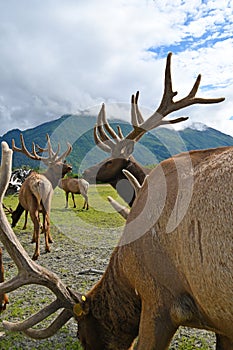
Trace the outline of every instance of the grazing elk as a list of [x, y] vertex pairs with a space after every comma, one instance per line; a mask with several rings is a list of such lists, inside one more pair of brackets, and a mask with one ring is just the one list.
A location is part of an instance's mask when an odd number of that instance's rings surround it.
[[[126, 350], [133, 349], [134, 340], [138, 335], [137, 350], [166, 350], [179, 325], [210, 330], [216, 333], [216, 350], [229, 350], [233, 348], [233, 281], [232, 274], [233, 262], [232, 215], [233, 147], [183, 153], [162, 162], [152, 170], [140, 189], [128, 217], [124, 231], [118, 245], [113, 252], [106, 270], [99, 282], [85, 295], [73, 292], [55, 275], [31, 260], [18, 241], [8, 222], [3, 209], [0, 204], [0, 239], [19, 269], [18, 276], [0, 285], [0, 293], [10, 292], [25, 284], [36, 283], [47, 287], [57, 295], [56, 300], [28, 319], [17, 323], [4, 322], [5, 329], [21, 331], [37, 340], [51, 336], [73, 316], [78, 321], [78, 336], [85, 350]], [[162, 100], [160, 112], [154, 114], [133, 133], [139, 136], [147, 130], [161, 124], [164, 116], [173, 111], [195, 103], [220, 103], [224, 98], [206, 100], [195, 97], [200, 81], [199, 76], [191, 91], [184, 99], [174, 102], [170, 74], [169, 55], [165, 77], [165, 91], [166, 101]], [[0, 188], [4, 193], [9, 177], [11, 162], [11, 152], [6, 143], [2, 143], [3, 152]], [[32, 327], [59, 309], [63, 310], [47, 329], [33, 329]]]
[[88, 192], [89, 184], [86, 180], [82, 179], [74, 178], [67, 178], [63, 179], [59, 179], [58, 187], [64, 190], [66, 195], [66, 204], [65, 208], [68, 208], [68, 200], [69, 194], [70, 192], [72, 197], [73, 203], [73, 207], [76, 208], [76, 202], [75, 204], [74, 194], [81, 194], [84, 198], [84, 202], [83, 209], [89, 209], [88, 198]]
[[67, 150], [62, 155], [58, 156], [60, 148], [59, 144], [56, 152], [53, 151], [50, 140], [49, 135], [47, 135], [47, 142], [48, 148], [44, 149], [38, 146], [39, 153], [44, 152], [48, 152], [48, 156], [46, 157], [39, 155], [36, 151], [34, 142], [33, 145], [32, 152], [29, 152], [25, 145], [22, 133], [20, 136], [21, 140], [21, 148], [16, 147], [13, 139], [12, 142], [12, 148], [13, 150], [24, 154], [31, 159], [43, 162], [48, 168], [44, 174], [40, 174], [33, 172], [26, 178], [21, 187], [19, 193], [19, 203], [16, 209], [12, 214], [12, 226], [14, 228], [23, 212], [25, 209], [25, 219], [24, 228], [26, 228], [27, 216], [29, 211], [34, 227], [32, 242], [36, 244], [35, 251], [33, 257], [34, 260], [38, 259], [40, 253], [39, 240], [40, 222], [39, 213], [42, 212], [43, 218], [43, 225], [42, 232], [44, 232], [45, 238], [45, 248], [46, 252], [50, 252], [50, 248], [49, 243], [52, 243], [52, 238], [50, 232], [50, 209], [53, 190], [58, 184], [59, 180], [72, 170], [72, 167], [64, 162], [63, 159], [71, 152], [72, 148], [70, 144], [67, 145]]

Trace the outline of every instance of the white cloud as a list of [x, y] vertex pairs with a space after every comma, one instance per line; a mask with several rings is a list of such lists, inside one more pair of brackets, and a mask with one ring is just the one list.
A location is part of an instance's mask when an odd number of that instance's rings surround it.
[[227, 96], [227, 101], [217, 106], [195, 106], [187, 110], [191, 118], [206, 123], [210, 122], [223, 131], [233, 132], [227, 120], [232, 114], [232, 59], [233, 55], [232, 34], [233, 11], [231, 1], [170, 0], [114, 0], [110, 2], [106, 0], [94, 1], [56, 0], [40, 1], [12, 0], [0, 3], [0, 134], [16, 127], [23, 129], [34, 126], [66, 113], [72, 113], [104, 102], [129, 102], [131, 94], [139, 89], [141, 93], [140, 102], [147, 107], [154, 108], [158, 105], [163, 89], [163, 75], [166, 53], [170, 50], [174, 50], [172, 62], [172, 72], [174, 79], [174, 88], [179, 91], [179, 96], [186, 94], [191, 87], [198, 73], [203, 75], [199, 94], [212, 97]]

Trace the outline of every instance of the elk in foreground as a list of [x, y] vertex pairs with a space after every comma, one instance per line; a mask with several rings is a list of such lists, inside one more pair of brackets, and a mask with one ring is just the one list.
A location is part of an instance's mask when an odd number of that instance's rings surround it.
[[[184, 153], [162, 162], [150, 173], [140, 190], [129, 214], [123, 234], [118, 245], [113, 252], [106, 270], [100, 281], [84, 296], [67, 288], [57, 276], [32, 261], [19, 243], [7, 220], [2, 206], [0, 206], [0, 239], [19, 269], [18, 275], [10, 281], [3, 282], [0, 286], [0, 293], [10, 292], [24, 285], [34, 283], [46, 286], [56, 294], [57, 299], [29, 319], [17, 323], [4, 322], [4, 326], [9, 330], [21, 331], [37, 340], [51, 336], [73, 316], [78, 322], [78, 336], [85, 350], [132, 350], [134, 341], [138, 335], [137, 350], [166, 350], [179, 325], [210, 330], [216, 333], [216, 349], [229, 350], [233, 348], [233, 306], [232, 251], [233, 247], [232, 232], [232, 201], [233, 147], [215, 149]], [[0, 183], [0, 188], [4, 192], [9, 178], [11, 153], [6, 143], [3, 143], [2, 169]], [[33, 329], [32, 327], [59, 309], [63, 309], [48, 329]], [[156, 126], [161, 117], [156, 114], [151, 121]], [[220, 102], [224, 99], [215, 99], [211, 102]], [[194, 99], [195, 94], [188, 94]]]
[[26, 178], [21, 187], [19, 193], [19, 203], [16, 209], [12, 214], [12, 227], [15, 227], [23, 211], [25, 210], [25, 219], [24, 228], [26, 228], [27, 218], [28, 211], [34, 226], [32, 242], [36, 244], [35, 251], [33, 257], [34, 260], [38, 259], [40, 252], [39, 242], [40, 230], [40, 221], [39, 214], [42, 213], [43, 221], [42, 232], [44, 232], [45, 238], [45, 248], [46, 252], [50, 252], [50, 248], [49, 243], [52, 243], [52, 238], [50, 232], [50, 213], [51, 201], [53, 193], [53, 189], [57, 186], [59, 179], [65, 176], [65, 174], [71, 171], [72, 167], [64, 162], [63, 161], [66, 156], [71, 152], [72, 148], [70, 144], [68, 144], [67, 149], [62, 155], [58, 156], [60, 148], [59, 145], [56, 152], [53, 151], [50, 140], [49, 135], [47, 135], [47, 139], [48, 149], [43, 149], [37, 145], [40, 154], [42, 152], [48, 152], [48, 156], [46, 157], [40, 155], [36, 152], [34, 142], [33, 145], [32, 152], [29, 152], [25, 145], [22, 133], [20, 136], [21, 140], [21, 148], [16, 147], [13, 139], [12, 142], [12, 149], [17, 152], [21, 152], [31, 159], [43, 162], [48, 168], [44, 174], [40, 174], [33, 172]]
[[64, 190], [66, 195], [66, 204], [65, 208], [68, 208], [68, 200], [69, 194], [70, 192], [72, 197], [73, 203], [73, 207], [76, 208], [76, 202], [75, 204], [74, 194], [81, 194], [83, 197], [85, 201], [84, 202], [83, 209], [89, 209], [88, 198], [88, 192], [89, 184], [86, 180], [82, 179], [74, 178], [63, 178], [59, 180], [58, 187]]

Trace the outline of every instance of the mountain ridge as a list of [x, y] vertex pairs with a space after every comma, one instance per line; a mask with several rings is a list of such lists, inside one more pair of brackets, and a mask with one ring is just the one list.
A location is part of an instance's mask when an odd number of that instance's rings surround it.
[[[66, 114], [54, 120], [49, 121], [26, 130], [14, 129], [10, 130], [0, 137], [0, 141], [6, 141], [10, 146], [12, 138], [14, 138], [16, 145], [20, 147], [20, 133], [23, 134], [26, 146], [31, 150], [32, 142], [34, 142], [42, 147], [46, 147], [46, 134], [48, 133], [51, 139], [52, 144], [55, 150], [57, 149], [57, 144], [61, 143], [61, 152], [67, 148], [66, 142], [70, 142], [73, 146], [73, 150], [67, 159], [73, 166], [73, 170], [80, 173], [86, 168], [100, 161], [109, 155], [102, 151], [95, 145], [93, 135], [93, 128], [96, 122], [96, 116], [70, 114]], [[194, 129], [192, 124], [181, 130], [177, 131], [170, 128], [160, 127], [145, 134], [140, 141], [135, 146], [134, 156], [142, 165], [149, 165], [157, 163], [175, 154], [189, 150], [198, 149], [213, 148], [223, 146], [229, 146], [233, 145], [233, 137], [205, 125], [201, 128]], [[22, 154], [14, 152], [13, 159], [13, 168], [25, 166], [38, 169], [41, 165]], [[124, 135], [128, 134], [132, 128], [130, 124], [122, 120], [116, 119], [109, 120], [112, 127], [117, 131], [117, 125], [120, 125]]]

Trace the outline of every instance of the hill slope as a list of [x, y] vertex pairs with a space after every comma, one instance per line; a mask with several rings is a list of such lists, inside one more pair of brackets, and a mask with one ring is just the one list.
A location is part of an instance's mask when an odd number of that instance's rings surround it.
[[[55, 120], [40, 125], [34, 128], [28, 129], [24, 131], [17, 129], [11, 130], [1, 137], [0, 141], [6, 141], [11, 145], [12, 138], [15, 138], [16, 145], [20, 146], [19, 141], [19, 136], [22, 131], [25, 141], [26, 145], [30, 150], [33, 141], [43, 147], [46, 147], [46, 133], [49, 134], [55, 150], [59, 141], [61, 145], [61, 151], [66, 150], [66, 142], [69, 141], [73, 146], [73, 151], [67, 159], [73, 166], [74, 172], [81, 172], [86, 168], [100, 161], [108, 156], [108, 155], [95, 146], [93, 138], [93, 127], [96, 122], [96, 117], [83, 115], [64, 115]], [[233, 137], [232, 137], [212, 128], [204, 127], [195, 130], [192, 126], [178, 132], [168, 128], [159, 128], [143, 136], [139, 143], [136, 145], [134, 155], [137, 160], [144, 165], [154, 164], [173, 155], [187, 150], [208, 148], [233, 145]], [[13, 157], [13, 167], [17, 168], [23, 165], [35, 168], [41, 165], [23, 155], [16, 152]], [[111, 124], [115, 130], [117, 125], [120, 125], [125, 136], [132, 128], [130, 124], [119, 120], [112, 120]]]

